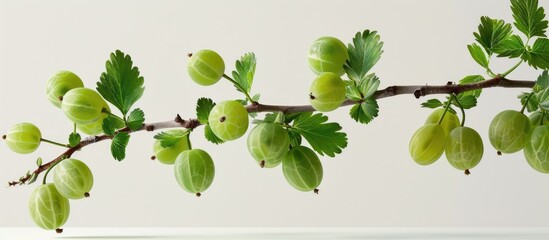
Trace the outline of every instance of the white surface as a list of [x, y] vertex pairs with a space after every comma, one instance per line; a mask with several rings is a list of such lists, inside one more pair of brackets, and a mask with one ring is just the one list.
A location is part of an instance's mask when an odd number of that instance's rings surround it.
[[[112, 50], [119, 49], [129, 53], [145, 78], [146, 89], [143, 98], [135, 105], [145, 110], [147, 122], [172, 119], [178, 112], [186, 119], [194, 116], [196, 98], [209, 97], [216, 101], [241, 97], [226, 80], [212, 87], [203, 87], [193, 83], [186, 74], [186, 54], [204, 48], [217, 50], [226, 60], [228, 73], [233, 70], [234, 59], [251, 50], [259, 57], [253, 91], [262, 94], [261, 102], [269, 104], [306, 104], [308, 91], [314, 75], [307, 65], [307, 51], [313, 40], [329, 34], [349, 43], [355, 33], [367, 28], [379, 31], [385, 52], [373, 71], [379, 75], [382, 87], [398, 84], [441, 84], [484, 71], [470, 58], [466, 45], [474, 41], [473, 34], [482, 15], [513, 21], [508, 1], [498, 0], [403, 0], [397, 1], [361, 0], [339, 1], [328, 0], [234, 1], [168, 1], [112, 0], [89, 1], [57, 0], [16, 1], [0, 0], [0, 134], [17, 122], [30, 121], [41, 127], [45, 137], [63, 142], [72, 127], [62, 112], [51, 105], [45, 97], [45, 83], [52, 74], [61, 69], [69, 69], [81, 76], [87, 87], [94, 87]], [[487, 131], [491, 117], [505, 109], [520, 109], [519, 103], [515, 97], [522, 90], [492, 89], [485, 91], [478, 108], [468, 112], [468, 125], [478, 130], [485, 142], [485, 157], [469, 177], [452, 168], [443, 157], [436, 163], [427, 167], [417, 166], [408, 155], [408, 141], [415, 130], [421, 126], [430, 111], [419, 107], [421, 102], [410, 95], [380, 100], [380, 116], [367, 126], [358, 124], [348, 117], [348, 108], [329, 113], [331, 120], [340, 122], [349, 138], [349, 146], [334, 159], [322, 157], [325, 172], [320, 195], [298, 192], [287, 184], [280, 169], [260, 169], [247, 152], [244, 138], [219, 146], [206, 142], [198, 129], [191, 137], [194, 146], [210, 152], [216, 164], [216, 175], [213, 185], [199, 199], [185, 192], [176, 184], [172, 168], [149, 160], [152, 151], [153, 133], [142, 133], [132, 136], [125, 161], [117, 162], [111, 158], [107, 141], [88, 147], [73, 156], [86, 162], [94, 172], [96, 180], [91, 199], [71, 202], [71, 216], [65, 228], [102, 226], [117, 227], [311, 227], [444, 226], [485, 227], [498, 226], [549, 227], [549, 177], [530, 168], [520, 153], [498, 157], [489, 145]], [[0, 188], [0, 227], [34, 226], [28, 214], [27, 202], [34, 185], [14, 188]], [[16, 179], [34, 166], [38, 155], [47, 161], [61, 153], [58, 147], [44, 145], [35, 153], [23, 156], [10, 152], [4, 144], [0, 144], [0, 184]], [[509, 77], [520, 79], [533, 79], [540, 73], [523, 66]], [[494, 63], [494, 71], [503, 72], [516, 62], [501, 60]], [[541, 4], [549, 8], [549, 0], [541, 0]]]
[[443, 240], [447, 239], [456, 240], [466, 239], [471, 240], [540, 240], [549, 238], [549, 229], [535, 229], [527, 228], [505, 229], [492, 228], [488, 229], [478, 228], [453, 229], [443, 228], [438, 229], [426, 228], [139, 228], [82, 228], [66, 229], [64, 233], [58, 234], [37, 229], [17, 228], [0, 228], [0, 240], [16, 239], [21, 240], [52, 239], [76, 239], [99, 240], [134, 239], [175, 239], [185, 240], [206, 239], [219, 239], [258, 240], [263, 239], [278, 240], [323, 240], [346, 239], [378, 240], [387, 239], [410, 240]]

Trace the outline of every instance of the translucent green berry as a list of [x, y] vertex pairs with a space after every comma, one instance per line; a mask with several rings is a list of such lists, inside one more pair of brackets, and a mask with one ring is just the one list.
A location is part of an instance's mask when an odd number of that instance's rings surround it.
[[474, 129], [467, 127], [457, 127], [450, 132], [447, 139], [445, 151], [446, 157], [450, 164], [457, 169], [462, 170], [467, 170], [467, 175], [469, 172], [468, 170], [474, 167], [479, 163], [482, 158], [483, 154], [483, 144], [482, 140], [480, 136]]
[[549, 173], [549, 125], [543, 125], [534, 127], [527, 136], [524, 148], [524, 154], [527, 161], [531, 167], [540, 172], [545, 173]]
[[60, 194], [52, 182], [48, 184], [41, 185], [34, 190], [30, 197], [29, 204], [30, 215], [35, 224], [44, 229], [49, 230], [58, 229], [66, 223], [70, 213], [70, 209], [69, 200]]
[[[99, 119], [94, 122], [86, 124], [77, 124], [77, 129], [84, 133], [88, 135], [95, 135], [99, 134], [103, 132], [102, 124], [104, 119], [108, 117], [108, 113], [101, 113], [101, 115]], [[106, 101], [103, 101], [103, 108], [110, 112], [110, 108]], [[122, 124], [118, 126], [122, 128], [123, 124], [122, 122]]]
[[[460, 121], [456, 114], [453, 113], [449, 111], [447, 111], [445, 115], [443, 120], [440, 125], [441, 125], [443, 129], [447, 136], [453, 129], [454, 129], [460, 126]], [[440, 120], [440, 119], [444, 113], [445, 109], [439, 108], [432, 112], [428, 117], [425, 123], [425, 124], [434, 123], [438, 124]]]
[[212, 50], [204, 49], [192, 54], [188, 62], [187, 69], [188, 73], [192, 80], [201, 85], [206, 86], [212, 85], [219, 81], [223, 75], [225, 70], [225, 66], [224, 62], [222, 58], [219, 54]]
[[443, 128], [439, 124], [431, 123], [430, 124], [426, 124], [417, 130], [412, 137], [410, 141], [409, 148], [410, 154], [413, 159], [417, 163], [421, 165], [428, 165], [433, 163], [440, 158], [440, 156], [444, 153], [446, 142], [446, 135]]
[[196, 194], [200, 197], [200, 193], [209, 188], [213, 181], [215, 174], [214, 162], [208, 153], [200, 149], [193, 149], [191, 150], [183, 151], [177, 158], [174, 165], [175, 169], [175, 176], [178, 183], [185, 191]]
[[68, 91], [75, 88], [84, 87], [82, 80], [75, 74], [69, 71], [59, 71], [53, 76], [48, 80], [46, 87], [46, 94], [48, 99], [53, 105], [57, 107], [61, 107], [61, 100]]
[[247, 129], [249, 124], [248, 113], [245, 107], [240, 103], [236, 101], [231, 100], [222, 102], [214, 106], [209, 115], [208, 122], [212, 130], [216, 136], [225, 141], [229, 141], [237, 139], [244, 135]]
[[291, 149], [286, 155], [283, 160], [283, 173], [288, 183], [296, 189], [302, 191], [312, 191], [317, 189], [321, 182], [323, 177], [323, 168], [319, 158], [311, 149], [303, 146], [298, 146]]
[[522, 149], [526, 140], [526, 137], [531, 128], [531, 124], [530, 119], [520, 112], [512, 110], [506, 110], [496, 115], [492, 121], [489, 128], [489, 139], [492, 146], [501, 153], [515, 153]]
[[80, 199], [88, 196], [93, 186], [94, 180], [93, 175], [91, 171], [87, 165], [83, 162], [79, 160], [75, 159], [66, 159], [56, 165], [53, 172], [53, 176], [54, 184], [58, 191], [65, 197], [69, 199]]
[[89, 124], [94, 122], [98, 120], [102, 115], [102, 110], [104, 106], [104, 101], [100, 95], [95, 91], [91, 89], [85, 88], [76, 88], [67, 92], [64, 97], [62, 103], [62, 108], [68, 118], [73, 122], [77, 124]]
[[329, 72], [333, 73], [339, 76], [343, 75], [345, 71], [343, 66], [348, 58], [348, 52], [345, 44], [336, 38], [327, 36], [328, 37], [322, 37], [316, 40], [309, 49], [308, 58], [309, 65], [311, 68], [317, 75], [322, 73]]
[[[180, 141], [179, 141], [174, 145], [170, 147], [161, 147], [161, 140], [155, 140], [153, 146], [153, 150], [155, 155], [155, 159], [164, 164], [173, 164], [178, 156], [182, 152], [190, 149], [191, 147], [190, 143], [187, 137], [182, 137]], [[188, 132], [184, 130], [176, 129], [165, 131], [168, 134], [175, 136], [184, 136], [188, 134]]]
[[31, 123], [20, 123], [11, 127], [7, 134], [5, 136], [6, 143], [8, 147], [13, 151], [20, 154], [28, 154], [33, 152], [39, 147], [41, 140], [42, 135], [38, 127]]
[[290, 143], [290, 139], [287, 130], [278, 124], [274, 123], [261, 123], [254, 127], [248, 136], [247, 143], [248, 150], [253, 157], [262, 167], [271, 168], [278, 166], [289, 149]]
[[332, 111], [338, 108], [345, 101], [346, 97], [346, 87], [344, 81], [337, 75], [333, 73], [327, 72], [320, 75], [314, 80], [310, 88], [310, 94], [309, 96], [311, 105], [317, 110], [323, 112], [327, 112]]

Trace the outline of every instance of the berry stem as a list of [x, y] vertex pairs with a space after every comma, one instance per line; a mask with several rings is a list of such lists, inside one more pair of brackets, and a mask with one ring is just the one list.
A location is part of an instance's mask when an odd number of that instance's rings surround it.
[[252, 105], [257, 104], [250, 96], [247, 91], [240, 86], [236, 81], [229, 76], [225, 74], [223, 74], [223, 78], [227, 79], [229, 81], [234, 84], [234, 85], [238, 90], [244, 94], [247, 99]]
[[541, 114], [541, 116], [539, 125], [542, 126], [544, 125], [545, 113], [545, 111], [541, 111], [542, 116]]
[[71, 148], [70, 147], [68, 144], [64, 144], [57, 142], [42, 138], [41, 137], [41, 141], [44, 142], [54, 145], [67, 148]]
[[444, 111], [438, 123], [440, 125], [442, 122], [445, 116], [449, 109], [454, 98], [452, 96], [448, 101]]
[[462, 118], [461, 127], [463, 127], [465, 123], [465, 119], [466, 117], [465, 112], [463, 107], [459, 101], [456, 95], [455, 94], [451, 94], [452, 97], [460, 109], [462, 114]]
[[523, 113], [524, 113], [525, 110], [531, 97], [533, 96], [534, 92], [531, 92], [523, 105], [520, 112]]
[[44, 175], [42, 183], [44, 186], [47, 182], [47, 177], [49, 173], [54, 167], [65, 159], [68, 159], [66, 158], [62, 158], [61, 160], [54, 163], [47, 169]]

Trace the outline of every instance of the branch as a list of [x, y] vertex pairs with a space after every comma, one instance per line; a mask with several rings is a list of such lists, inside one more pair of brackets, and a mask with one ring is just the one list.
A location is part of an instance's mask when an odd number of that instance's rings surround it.
[[[376, 91], [373, 98], [380, 99], [399, 95], [412, 94], [418, 99], [423, 96], [437, 94], [448, 94], [452, 93], [456, 94], [473, 90], [493, 87], [514, 88], [531, 88], [535, 85], [535, 81], [511, 80], [500, 77], [495, 78], [475, 83], [462, 85], [456, 85], [451, 82], [445, 85], [430, 86], [426, 85], [391, 86], [381, 90]], [[126, 127], [117, 131], [131, 133], [141, 131], [153, 131], [161, 129], [183, 127], [181, 128], [193, 129], [201, 125], [196, 119], [183, 120], [178, 114], [174, 120], [147, 124], [144, 124], [140, 129], [133, 131]], [[70, 157], [77, 151], [89, 145], [108, 139], [112, 139], [113, 136], [103, 135], [91, 136], [80, 142], [80, 144], [67, 150], [56, 158], [47, 163], [43, 164], [32, 173], [38, 175], [57, 162]], [[254, 102], [246, 107], [249, 112], [280, 112], [287, 113], [310, 112], [317, 111], [310, 105], [285, 106], [281, 105], [268, 105]], [[26, 183], [32, 176], [28, 174], [16, 181], [9, 182], [9, 186], [21, 185]], [[356, 101], [347, 100], [341, 106], [347, 106], [356, 104]]]

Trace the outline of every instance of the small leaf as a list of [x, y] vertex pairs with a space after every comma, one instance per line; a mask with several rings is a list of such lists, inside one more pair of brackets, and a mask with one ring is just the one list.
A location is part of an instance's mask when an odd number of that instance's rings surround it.
[[196, 113], [197, 111], [197, 118], [201, 124], [207, 124], [208, 122], [208, 117], [211, 111], [216, 104], [211, 99], [207, 98], [199, 98], [197, 102]]
[[296, 131], [306, 139], [314, 150], [321, 155], [326, 155], [333, 157], [337, 154], [341, 153], [343, 148], [347, 147], [347, 137], [345, 133], [341, 131], [341, 126], [337, 123], [332, 122], [327, 124], [328, 117], [320, 113], [312, 115], [311, 111], [306, 113], [302, 113], [297, 117], [296, 117], [292, 126], [292, 131]]
[[[538, 93], [536, 98], [539, 103], [539, 108], [540, 108], [544, 111], [545, 111], [549, 110], [549, 88], [545, 88], [545, 89]], [[536, 96], [537, 95], [533, 95], [532, 98]]]
[[41, 166], [43, 161], [41, 157], [40, 157], [36, 160], [36, 164], [39, 168]]
[[346, 98], [354, 101], [358, 101], [362, 100], [362, 96], [360, 91], [355, 81], [351, 80], [345, 80], [346, 88]]
[[69, 145], [71, 148], [77, 146], [79, 143], [80, 145], [81, 137], [79, 133], [74, 133], [74, 132], [69, 135]]
[[356, 121], [360, 123], [366, 124], [372, 121], [374, 118], [378, 116], [378, 109], [379, 107], [376, 100], [372, 99], [368, 99], [361, 103], [357, 104], [356, 104], [351, 108], [350, 112], [350, 116]]
[[252, 85], [256, 67], [256, 59], [254, 53], [246, 53], [238, 60], [235, 62], [236, 71], [231, 72], [236, 83], [249, 94]]
[[535, 85], [534, 90], [538, 90], [535, 92], [539, 92], [539, 91], [544, 89], [548, 87], [549, 85], [549, 75], [547, 70], [545, 70], [539, 75], [536, 82], [536, 87]]
[[482, 49], [478, 44], [474, 43], [472, 44], [467, 46], [471, 56], [479, 65], [486, 69], [489, 69], [489, 61], [486, 55]]
[[[465, 77], [459, 81], [459, 85], [463, 85], [468, 84], [477, 83], [482, 81], [485, 80], [483, 76], [479, 75], [470, 75], [472, 76], [467, 76]], [[477, 98], [481, 96], [482, 90], [480, 89], [475, 89], [477, 90], [473, 90], [461, 93], [457, 96], [462, 95], [471, 95], [476, 97]]]
[[115, 134], [117, 123], [120, 121], [114, 117], [110, 116], [107, 116], [103, 121], [102, 125], [103, 131], [106, 135], [112, 136]]
[[421, 104], [422, 107], [434, 109], [442, 106], [442, 102], [440, 100], [436, 99], [430, 99], [425, 102]]
[[302, 142], [302, 138], [300, 134], [298, 132], [294, 131], [293, 132], [291, 127], [288, 132], [290, 139], [290, 147], [294, 148], [292, 147], [300, 146]]
[[359, 86], [364, 99], [368, 99], [372, 97], [378, 89], [380, 84], [380, 81], [378, 77], [374, 74], [370, 74], [361, 79]]
[[517, 58], [519, 57], [526, 51], [526, 47], [524, 43], [520, 37], [516, 35], [511, 35], [500, 43], [494, 47], [493, 51], [499, 55], [496, 56], [501, 57]]
[[141, 109], [137, 108], [132, 111], [128, 117], [126, 124], [132, 131], [134, 131], [138, 130], [142, 127], [145, 120], [145, 116], [143, 111]]
[[481, 23], [478, 28], [478, 34], [476, 31], [474, 34], [476, 41], [482, 45], [490, 57], [494, 51], [494, 47], [500, 44], [504, 39], [508, 38], [511, 34], [512, 28], [510, 24], [506, 24], [503, 20], [494, 19], [484, 16], [481, 19]]
[[27, 180], [26, 184], [29, 185], [33, 183], [37, 180], [38, 175], [37, 174], [33, 172], [30, 177], [28, 181]]
[[169, 132], [162, 132], [155, 135], [154, 138], [155, 139], [159, 140], [162, 147], [165, 148], [171, 147], [175, 145], [180, 141], [186, 137], [191, 132], [188, 130], [184, 130], [186, 131], [180, 132], [178, 130], [177, 134], [176, 132], [167, 133]]
[[[457, 96], [459, 103], [465, 109], [469, 109], [475, 107], [477, 104], [477, 99], [475, 96], [471, 95], [459, 95]], [[458, 107], [460, 106], [455, 102], [453, 102], [454, 105]]]
[[124, 132], [120, 132], [116, 134], [112, 140], [111, 147], [111, 153], [115, 160], [121, 161], [125, 159], [126, 153], [125, 155], [126, 148], [129, 142], [130, 136], [128, 133]]
[[364, 32], [358, 32], [353, 39], [353, 43], [348, 45], [349, 58], [344, 66], [345, 70], [347, 74], [350, 79], [356, 81], [360, 81], [372, 68], [378, 61], [380, 59], [383, 52], [382, 48], [384, 43], [380, 41], [380, 36], [374, 31], [365, 30]]
[[209, 125], [205, 125], [204, 131], [205, 137], [207, 140], [215, 144], [220, 144], [224, 143], [224, 141], [215, 135], [211, 129], [210, 125], [208, 124]]
[[545, 37], [545, 31], [548, 26], [548, 21], [544, 20], [545, 16], [544, 10], [542, 7], [538, 7], [538, 0], [511, 0], [511, 7], [515, 21], [514, 26], [522, 32], [529, 38], [534, 36]]
[[526, 60], [530, 66], [534, 67], [536, 69], [540, 68], [545, 70], [549, 69], [549, 39], [543, 38], [538, 38], [534, 43], [531, 50], [524, 53], [522, 57], [522, 59]]

